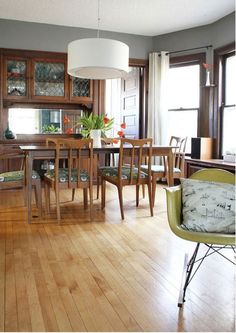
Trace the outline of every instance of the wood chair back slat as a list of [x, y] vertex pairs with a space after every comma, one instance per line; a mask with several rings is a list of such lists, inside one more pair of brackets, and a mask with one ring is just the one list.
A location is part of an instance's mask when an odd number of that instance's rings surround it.
[[[92, 190], [93, 168], [93, 139], [52, 139], [50, 138], [46, 141], [47, 145], [54, 144], [55, 146], [55, 171], [54, 169], [55, 176], [54, 181], [51, 181], [46, 178], [45, 180], [50, 186], [54, 188], [56, 192], [57, 202], [57, 218], [60, 222], [59, 193], [60, 188], [71, 188], [73, 189], [78, 188], [89, 189], [90, 195], [90, 215], [91, 217], [92, 203]], [[66, 165], [67, 174], [67, 178], [62, 183], [59, 178], [60, 176], [60, 168], [61, 162], [62, 160], [65, 167]], [[84, 171], [88, 178], [87, 180], [81, 179], [81, 172]], [[86, 149], [86, 154], [83, 153], [84, 149]], [[77, 177], [77, 180], [74, 179], [76, 173]], [[49, 212], [49, 206], [48, 209]]]

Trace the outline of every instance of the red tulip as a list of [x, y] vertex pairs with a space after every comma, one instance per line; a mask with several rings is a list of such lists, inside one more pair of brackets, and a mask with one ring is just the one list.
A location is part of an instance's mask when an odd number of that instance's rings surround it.
[[124, 132], [120, 130], [120, 131], [117, 132], [117, 133], [119, 137], [123, 137], [124, 136]]
[[70, 121], [70, 119], [66, 116], [64, 116], [63, 121], [64, 124], [68, 124]]
[[72, 134], [73, 133], [73, 129], [72, 128], [68, 128], [66, 131], [66, 134]]
[[110, 121], [111, 120], [107, 117], [103, 117], [105, 118], [103, 120], [105, 124], [108, 124]]
[[123, 129], [126, 129], [126, 123], [121, 123], [120, 127]]
[[211, 64], [203, 63], [203, 67], [208, 70], [210, 70], [211, 69], [213, 65]]
[[119, 140], [114, 138], [113, 141], [113, 143], [118, 144]]

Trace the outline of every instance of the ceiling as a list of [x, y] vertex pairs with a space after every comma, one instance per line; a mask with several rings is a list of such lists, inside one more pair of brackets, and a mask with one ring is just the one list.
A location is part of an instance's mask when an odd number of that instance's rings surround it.
[[100, 1], [100, 30], [105, 30], [147, 36], [154, 36], [162, 34], [191, 28], [212, 23], [235, 11], [235, 0], [0, 0], [0, 18], [57, 25], [95, 29], [98, 29], [98, 4]]

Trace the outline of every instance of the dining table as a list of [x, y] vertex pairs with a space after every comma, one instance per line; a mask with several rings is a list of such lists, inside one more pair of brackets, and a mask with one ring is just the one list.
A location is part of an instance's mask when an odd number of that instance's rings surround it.
[[[33, 160], [50, 160], [55, 158], [55, 146], [51, 145], [20, 145], [19, 147], [26, 157], [26, 177], [25, 175], [26, 183], [27, 212], [27, 219], [28, 223], [31, 223], [31, 213], [32, 209], [31, 205], [32, 195], [32, 180]], [[167, 157], [167, 169], [169, 181], [169, 187], [174, 185], [173, 171], [174, 163], [174, 156], [173, 149], [176, 148], [172, 146], [152, 145], [152, 156], [160, 156]], [[99, 148], [93, 148], [94, 155], [119, 154], [119, 146], [105, 145]], [[128, 146], [124, 148], [124, 154], [130, 155], [132, 146]], [[61, 157], [66, 159], [68, 155], [68, 151], [61, 149]], [[84, 148], [83, 153], [84, 155], [88, 154], [88, 150]], [[143, 154], [145, 157], [145, 146], [143, 150]]]

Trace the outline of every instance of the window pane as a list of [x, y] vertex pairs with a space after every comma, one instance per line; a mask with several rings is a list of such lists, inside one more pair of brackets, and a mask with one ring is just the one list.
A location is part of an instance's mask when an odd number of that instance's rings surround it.
[[[69, 134], [74, 133], [80, 133], [81, 128], [77, 124], [83, 112], [82, 110], [43, 109], [18, 108], [8, 108], [8, 117], [9, 127], [11, 131], [15, 134], [29, 134], [52, 133], [65, 133]], [[66, 117], [67, 121], [64, 121], [64, 117]]]
[[236, 119], [236, 108], [234, 107], [228, 107], [230, 108], [225, 107], [224, 109], [223, 118], [223, 151], [222, 149], [223, 155], [227, 152], [234, 153], [236, 153], [236, 133], [235, 129]]
[[186, 148], [186, 153], [191, 153], [191, 137], [197, 137], [197, 123], [198, 111], [194, 110], [189, 110], [187, 111], [169, 111], [168, 114], [168, 134], [169, 138], [172, 135], [182, 137], [188, 136]]
[[185, 66], [173, 68], [170, 68], [169, 73], [169, 94], [168, 99], [169, 103], [168, 108], [170, 109], [185, 108], [199, 108], [199, 79], [200, 75], [199, 73], [200, 69], [200, 65], [191, 65], [189, 66]]
[[40, 123], [38, 110], [34, 109], [23, 109], [17, 108], [19, 109], [9, 109], [9, 128], [16, 134], [34, 134], [40, 133], [39, 123], [39, 121]]
[[236, 104], [235, 92], [236, 82], [236, 56], [232, 56], [226, 59], [226, 93], [225, 91], [226, 97], [226, 105], [231, 105]]

